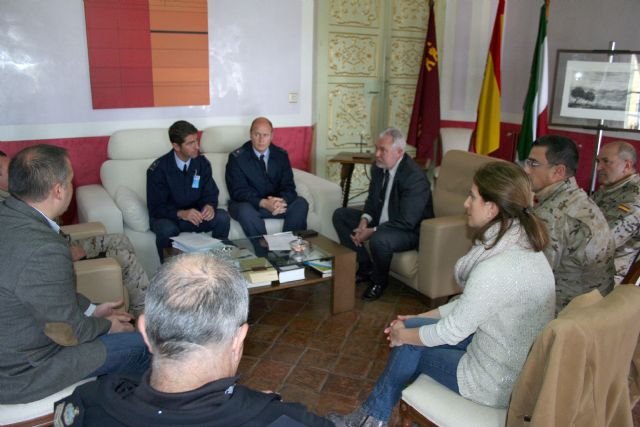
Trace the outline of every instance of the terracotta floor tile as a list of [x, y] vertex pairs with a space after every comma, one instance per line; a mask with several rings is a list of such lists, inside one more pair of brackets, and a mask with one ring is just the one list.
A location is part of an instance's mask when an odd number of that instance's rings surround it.
[[352, 377], [366, 377], [373, 363], [373, 362], [370, 358], [366, 358], [354, 356], [343, 355], [338, 360], [332, 372]]
[[311, 336], [310, 332], [294, 330], [286, 329], [282, 334], [278, 340], [278, 343], [291, 345], [292, 346], [302, 347], [306, 347], [310, 340]]
[[260, 324], [264, 324], [278, 326], [283, 327], [287, 325], [291, 320], [292, 316], [287, 313], [272, 312], [264, 314], [260, 320]]
[[272, 343], [270, 342], [257, 341], [246, 339], [244, 343], [244, 348], [243, 355], [248, 356], [256, 357], [260, 357], [271, 347]]
[[289, 313], [291, 317], [298, 313], [305, 304], [304, 302], [286, 300], [282, 300], [276, 302], [273, 306], [272, 311], [277, 312]]
[[238, 369], [238, 373], [243, 376], [248, 376], [257, 363], [259, 359], [255, 357], [251, 357], [249, 356], [243, 355], [239, 364]]
[[305, 388], [287, 384], [277, 392], [281, 395], [284, 402], [293, 402], [300, 403], [306, 406], [309, 411], [314, 411], [316, 405], [319, 399], [320, 395], [319, 393], [315, 392], [308, 388]]
[[282, 363], [277, 361], [263, 359], [255, 366], [249, 378], [259, 378], [271, 384], [276, 384], [276, 387], [283, 383], [285, 379], [289, 374], [293, 366], [294, 365]]
[[280, 343], [275, 343], [272, 347], [264, 356], [265, 359], [275, 360], [281, 362], [294, 365], [296, 364], [305, 350], [304, 347], [297, 347], [284, 344]]
[[337, 353], [341, 351], [344, 345], [346, 338], [343, 336], [321, 335], [317, 335], [313, 334], [308, 343], [308, 347], [331, 353]]
[[288, 329], [304, 331], [310, 332], [314, 332], [322, 322], [322, 320], [305, 317], [295, 316], [288, 325]]
[[385, 368], [386, 364], [386, 358], [382, 359], [378, 358], [377, 359], [373, 361], [373, 365], [371, 369], [368, 374], [369, 379], [371, 379], [376, 380], [383, 372]]
[[331, 370], [335, 365], [339, 356], [337, 353], [328, 353], [313, 349], [308, 348], [298, 363], [299, 366], [305, 366], [317, 368], [325, 370]]
[[315, 408], [315, 412], [319, 415], [324, 416], [329, 412], [336, 412], [342, 414], [346, 414], [351, 412], [360, 406], [361, 402], [357, 399], [340, 395], [332, 394], [323, 392], [321, 393]]
[[248, 339], [255, 340], [259, 341], [272, 342], [282, 333], [282, 327], [260, 323], [260, 324], [251, 325], [248, 332]]
[[322, 390], [323, 393], [327, 393], [336, 394], [348, 397], [357, 396], [362, 386], [362, 379], [357, 379], [335, 374], [330, 374], [328, 377]]
[[319, 369], [299, 366], [294, 369], [287, 378], [286, 383], [288, 385], [293, 385], [313, 390], [315, 392], [319, 392], [322, 388], [328, 376], [327, 372]]
[[290, 300], [303, 302], [307, 302], [313, 295], [313, 291], [309, 290], [305, 287], [298, 288], [288, 289], [285, 294], [285, 299]]

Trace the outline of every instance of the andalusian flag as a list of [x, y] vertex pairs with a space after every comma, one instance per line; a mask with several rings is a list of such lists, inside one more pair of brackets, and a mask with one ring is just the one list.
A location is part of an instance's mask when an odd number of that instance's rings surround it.
[[549, 0], [546, 0], [541, 8], [538, 33], [534, 55], [531, 70], [531, 75], [527, 95], [524, 106], [523, 120], [518, 142], [518, 158], [522, 161], [528, 157], [533, 142], [539, 137], [547, 133], [548, 116], [547, 112], [548, 106], [548, 44], [546, 30], [548, 18]]
[[500, 102], [501, 80], [500, 75], [501, 53], [502, 30], [505, 5], [505, 0], [499, 0], [498, 7], [485, 68], [484, 79], [480, 95], [476, 127], [475, 147], [477, 153], [486, 155], [498, 149], [500, 144]]

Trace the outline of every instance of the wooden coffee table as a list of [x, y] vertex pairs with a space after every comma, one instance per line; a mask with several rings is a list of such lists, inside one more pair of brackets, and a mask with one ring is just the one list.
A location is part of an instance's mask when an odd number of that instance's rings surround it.
[[[302, 286], [331, 282], [332, 286], [331, 298], [332, 302], [332, 312], [336, 314], [354, 309], [355, 296], [356, 253], [350, 249], [345, 247], [322, 235], [318, 235], [306, 239], [315, 247], [319, 248], [332, 259], [332, 277], [322, 277], [320, 273], [309, 267], [305, 267], [305, 276], [304, 280], [293, 281], [281, 284], [277, 280], [270, 285], [249, 288], [249, 294], [254, 295]], [[230, 242], [240, 247], [252, 248], [247, 239], [237, 239]], [[165, 260], [181, 252], [173, 248], [165, 248]]]

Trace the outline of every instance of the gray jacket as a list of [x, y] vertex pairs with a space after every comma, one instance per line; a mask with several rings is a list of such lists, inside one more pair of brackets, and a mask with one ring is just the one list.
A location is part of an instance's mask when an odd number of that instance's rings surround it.
[[0, 324], [0, 403], [6, 404], [30, 402], [50, 395], [84, 378], [103, 364], [106, 357], [106, 348], [96, 337], [107, 333], [110, 327], [109, 320], [83, 316], [90, 303], [87, 298], [75, 292], [75, 277], [69, 249], [64, 238], [54, 232], [43, 215], [20, 200], [10, 197], [0, 204]]

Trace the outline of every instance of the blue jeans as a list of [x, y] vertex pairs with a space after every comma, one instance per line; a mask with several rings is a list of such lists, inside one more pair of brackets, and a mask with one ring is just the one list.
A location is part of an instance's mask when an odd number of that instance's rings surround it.
[[[417, 378], [419, 374], [424, 373], [453, 391], [459, 393], [457, 381], [457, 366], [473, 336], [471, 335], [456, 345], [445, 345], [434, 347], [403, 345], [392, 349], [384, 371], [380, 377], [371, 393], [362, 406], [366, 413], [382, 421], [387, 421], [391, 415], [393, 408], [400, 399], [402, 390]], [[417, 328], [421, 326], [437, 323], [438, 319], [418, 317], [408, 319], [405, 323], [406, 328]]]
[[98, 376], [116, 373], [126, 374], [135, 377], [139, 377], [150, 367], [151, 355], [146, 346], [141, 334], [137, 332], [125, 332], [103, 335], [97, 338], [105, 344], [107, 355], [104, 364], [86, 377]]

